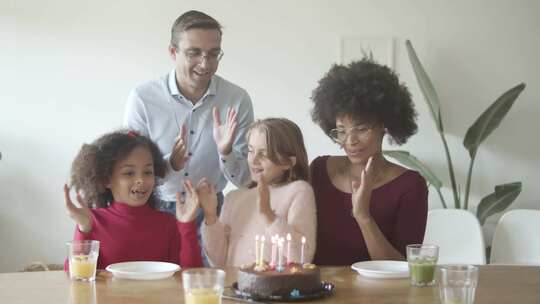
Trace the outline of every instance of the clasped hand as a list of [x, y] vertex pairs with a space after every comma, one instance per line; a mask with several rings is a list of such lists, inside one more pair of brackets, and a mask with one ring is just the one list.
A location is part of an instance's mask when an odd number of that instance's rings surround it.
[[[186, 192], [186, 199], [183, 205], [196, 206], [201, 206], [203, 210], [206, 224], [210, 225], [217, 221], [217, 205], [218, 205], [215, 187], [209, 183], [209, 182], [206, 178], [202, 178], [194, 188], [190, 180], [184, 181], [184, 188]], [[196, 211], [193, 216], [193, 218], [196, 214]], [[177, 206], [181, 204], [178, 202]], [[177, 213], [178, 215], [178, 208]]]
[[[219, 152], [222, 155], [228, 155], [232, 150], [232, 146], [235, 138], [238, 125], [237, 120], [237, 113], [234, 109], [230, 108], [227, 109], [227, 114], [226, 121], [222, 124], [220, 117], [219, 109], [215, 106], [213, 109], [213, 137]], [[172, 168], [176, 171], [182, 170], [189, 157], [187, 155], [187, 128], [184, 123], [181, 127], [181, 131], [179, 135], [175, 140], [170, 157], [170, 161]]]
[[268, 184], [264, 177], [260, 174], [256, 176], [258, 199], [257, 199], [260, 215], [261, 213], [266, 220], [267, 224], [270, 224], [274, 222], [276, 218], [276, 213], [272, 210], [270, 202], [270, 193]]

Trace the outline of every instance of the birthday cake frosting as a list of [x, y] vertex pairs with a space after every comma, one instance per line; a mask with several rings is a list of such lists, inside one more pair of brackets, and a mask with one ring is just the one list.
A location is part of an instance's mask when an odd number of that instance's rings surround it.
[[239, 269], [237, 277], [238, 290], [243, 293], [253, 296], [266, 298], [275, 296], [280, 297], [297, 297], [314, 293], [321, 290], [320, 268], [312, 264], [290, 264], [278, 269], [264, 265], [259, 264], [257, 265], [253, 264]]

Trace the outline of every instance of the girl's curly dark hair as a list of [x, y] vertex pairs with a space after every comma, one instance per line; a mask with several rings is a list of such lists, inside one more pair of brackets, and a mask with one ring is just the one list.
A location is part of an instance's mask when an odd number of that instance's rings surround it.
[[415, 109], [409, 92], [405, 85], [400, 82], [395, 72], [386, 66], [381, 65], [366, 57], [359, 61], [355, 61], [347, 65], [333, 65], [326, 75], [319, 81], [318, 87], [313, 90], [312, 99], [314, 106], [311, 112], [313, 121], [317, 123], [328, 136], [330, 131], [336, 127], [336, 118], [350, 115], [353, 120], [364, 120], [374, 123], [382, 122], [393, 142], [400, 145], [405, 143], [409, 137], [416, 133], [417, 129]]
[[[71, 184], [77, 192], [80, 192], [89, 206], [94, 208], [107, 207], [113, 199], [111, 191], [104, 186], [112, 175], [115, 164], [120, 160], [124, 159], [131, 151], [140, 146], [145, 147], [149, 150], [153, 158], [154, 170], [154, 175], [158, 178], [162, 178], [166, 175], [167, 168], [166, 164], [160, 151], [156, 144], [147, 137], [139, 135], [137, 132], [128, 130], [121, 130], [103, 135], [92, 143], [83, 145], [72, 163], [71, 172]], [[150, 195], [149, 203], [152, 207], [156, 207], [157, 201], [155, 191]], [[156, 185], [159, 183], [156, 179]]]

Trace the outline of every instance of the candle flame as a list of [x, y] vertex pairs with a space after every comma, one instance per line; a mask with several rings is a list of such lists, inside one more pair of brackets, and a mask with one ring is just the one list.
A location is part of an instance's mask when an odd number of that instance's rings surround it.
[[304, 237], [302, 237], [301, 241], [304, 245], [306, 242], [306, 238]]
[[289, 232], [286, 237], [288, 242], [289, 241], [291, 240], [291, 235]]

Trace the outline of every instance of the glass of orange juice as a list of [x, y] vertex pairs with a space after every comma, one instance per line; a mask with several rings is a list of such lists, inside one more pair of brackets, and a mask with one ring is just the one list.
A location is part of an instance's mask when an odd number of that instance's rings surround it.
[[199, 268], [195, 269], [190, 269], [182, 271], [182, 277], [185, 299], [185, 304], [221, 304], [221, 299], [224, 287], [225, 273], [223, 270], [211, 268]]
[[67, 242], [69, 273], [71, 279], [82, 281], [95, 281], [97, 260], [99, 253], [99, 241], [91, 240], [75, 240], [70, 242]]
[[70, 293], [69, 304], [97, 304], [96, 291], [96, 282], [84, 282], [72, 280], [70, 286]]

